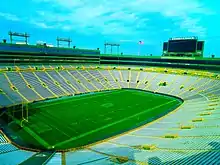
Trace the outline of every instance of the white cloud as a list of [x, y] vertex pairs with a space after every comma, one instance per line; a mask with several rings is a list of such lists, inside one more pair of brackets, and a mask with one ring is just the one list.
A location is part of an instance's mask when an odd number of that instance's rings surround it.
[[[199, 24], [201, 23], [199, 19], [195, 18], [193, 18], [193, 15], [197, 14], [201, 15], [208, 14], [213, 14], [213, 12], [205, 8], [196, 0], [178, 0], [180, 1], [174, 0], [167, 0], [163, 1], [159, 0], [141, 0], [136, 2], [132, 3], [133, 7], [134, 8], [136, 8], [140, 11], [145, 12], [143, 11], [152, 12], [158, 12], [165, 17], [171, 18], [171, 19], [175, 21], [175, 25], [178, 25], [181, 29], [185, 29], [189, 32], [196, 34], [194, 35], [204, 36], [206, 32], [206, 28]], [[147, 5], [142, 5], [142, 2], [147, 2]]]
[[0, 17], [2, 17], [8, 20], [13, 21], [19, 21], [20, 19], [15, 15], [8, 13], [4, 13], [0, 12]]
[[124, 43], [129, 42], [138, 42], [135, 40], [120, 40], [120, 42]]
[[51, 26], [45, 23], [45, 22], [31, 21], [30, 23], [39, 27], [46, 29], [54, 28], [54, 26]]
[[[105, 0], [34, 0], [34, 1], [42, 4], [47, 3], [51, 4], [51, 10], [46, 9], [37, 12], [39, 19], [43, 19], [43, 24], [38, 24], [42, 27], [47, 28], [50, 24], [54, 24], [55, 27], [60, 28], [66, 30], [78, 30], [85, 33], [94, 32], [99, 32], [104, 35], [113, 34], [130, 35], [135, 33], [137, 36], [141, 29], [145, 29], [149, 26], [152, 26], [147, 22], [151, 19], [148, 17], [148, 13], [158, 13], [163, 16], [167, 18], [171, 18], [179, 27], [197, 35], [204, 35], [206, 31], [204, 27], [200, 25], [200, 20], [192, 16], [198, 14], [210, 14], [211, 12], [202, 6], [198, 0], [153, 0], [111, 0], [113, 1]], [[62, 9], [62, 12], [57, 12], [53, 11], [53, 8]], [[158, 26], [160, 23], [158, 21]]]
[[126, 39], [122, 39], [118, 41], [122, 44], [129, 44], [127, 43], [134, 45], [132, 46], [137, 45], [138, 45], [138, 42], [141, 41], [145, 44], [142, 45], [153, 45], [155, 44], [151, 41], [153, 40], [149, 40], [149, 41], [145, 39], [140, 38], [136, 38], [132, 40]]
[[177, 24], [181, 27], [180, 28], [189, 30], [188, 31], [188, 32], [199, 35], [202, 37], [204, 37], [204, 36], [206, 32], [206, 28], [205, 28], [200, 25], [199, 26], [200, 19], [190, 18], [191, 17], [187, 17], [179, 23], [175, 23]]
[[170, 29], [166, 28], [168, 29], [163, 29], [164, 32], [170, 32], [172, 30]]

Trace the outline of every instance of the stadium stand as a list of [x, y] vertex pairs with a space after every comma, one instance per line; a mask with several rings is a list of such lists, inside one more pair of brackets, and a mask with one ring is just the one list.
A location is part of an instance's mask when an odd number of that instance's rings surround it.
[[0, 147], [0, 153], [5, 153], [13, 151], [18, 149], [17, 148], [10, 144], [1, 144]]
[[[156, 68], [145, 70], [136, 67], [126, 68], [115, 68], [106, 66], [101, 68], [94, 66], [83, 66], [79, 68], [76, 66], [54, 66], [38, 66], [41, 70], [28, 70], [31, 68], [36, 68], [36, 66], [19, 66], [20, 70], [0, 72], [0, 100], [1, 98], [0, 107], [6, 107], [25, 102], [30, 102], [44, 99], [90, 92], [114, 89], [127, 88], [141, 89], [157, 93], [163, 93], [181, 98], [185, 101], [179, 108], [149, 124], [145, 125], [121, 135], [85, 148], [80, 150], [67, 152], [65, 154], [57, 153], [52, 155], [46, 164], [62, 164], [64, 160], [66, 164], [88, 164], [101, 165], [114, 163], [119, 164], [179, 164], [189, 163], [194, 164], [208, 164], [211, 162], [215, 164], [220, 164], [220, 133], [219, 129], [220, 105], [220, 82], [218, 78], [211, 77], [212, 73], [203, 73], [208, 75], [199, 75], [193, 71], [185, 75], [182, 70], [175, 70], [169, 69], [164, 73], [164, 69]], [[6, 141], [3, 135], [0, 135], [0, 159], [2, 164], [18, 164], [24, 162], [37, 153], [21, 150]], [[144, 145], [153, 147], [139, 147]], [[12, 157], [16, 159], [9, 159]]]
[[29, 84], [36, 90], [34, 91], [37, 91], [39, 96], [42, 98], [50, 98], [55, 96], [48, 90], [49, 89], [45, 87], [47, 86], [43, 86], [43, 83], [40, 81], [42, 80], [37, 79], [39, 78], [35, 76], [34, 71], [33, 73], [31, 72], [23, 72], [20, 74], [22, 74], [24, 78], [27, 82]]
[[3, 143], [7, 143], [7, 141], [1, 133], [0, 135], [0, 144]]
[[1, 165], [2, 164], [9, 165], [13, 165], [21, 163], [26, 160], [34, 154], [33, 152], [25, 151], [21, 150], [16, 150], [16, 151], [0, 154]]
[[58, 165], [62, 164], [61, 155], [61, 153], [56, 153], [47, 163], [47, 165]]
[[[101, 160], [106, 159], [109, 157], [93, 152], [89, 150], [82, 150], [84, 151], [68, 152], [66, 155], [66, 163], [69, 164], [80, 164], [88, 162], [87, 163], [95, 162]], [[81, 159], [83, 156], [84, 160]]]

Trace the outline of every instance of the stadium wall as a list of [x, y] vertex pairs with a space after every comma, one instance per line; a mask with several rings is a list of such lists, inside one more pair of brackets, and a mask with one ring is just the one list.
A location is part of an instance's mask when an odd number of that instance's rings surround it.
[[160, 58], [150, 57], [138, 57], [118, 56], [100, 55], [96, 55], [80, 54], [72, 56], [66, 55], [58, 55], [54, 54], [42, 55], [30, 55], [24, 54], [20, 55], [16, 54], [0, 54], [0, 63], [10, 65], [35, 64], [70, 64], [92, 64], [123, 65], [149, 66], [164, 67], [191, 69], [210, 70], [219, 71], [220, 69], [220, 59], [181, 59], [171, 58], [165, 59], [161, 57]]
[[52, 47], [44, 46], [45, 45], [40, 46], [34, 45], [26, 45], [14, 44], [4, 43], [0, 43], [0, 54], [13, 54], [17, 55], [18, 54], [23, 55], [21, 54], [32, 55], [64, 55], [64, 54], [69, 56], [74, 55], [85, 54], [94, 55], [98, 55], [100, 54], [100, 50], [85, 49], [71, 48]]

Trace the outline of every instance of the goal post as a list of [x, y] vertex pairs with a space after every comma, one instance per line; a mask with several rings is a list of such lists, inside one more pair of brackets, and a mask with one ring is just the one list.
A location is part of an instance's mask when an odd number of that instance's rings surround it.
[[22, 115], [21, 113], [21, 119], [20, 126], [23, 127], [23, 122], [28, 122], [29, 111], [28, 107], [28, 103], [24, 102], [23, 101], [21, 107], [21, 111]]

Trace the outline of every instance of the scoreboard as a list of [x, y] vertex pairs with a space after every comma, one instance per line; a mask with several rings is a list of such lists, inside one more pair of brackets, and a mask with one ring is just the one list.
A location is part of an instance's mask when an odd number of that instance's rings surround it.
[[203, 57], [204, 41], [199, 41], [197, 37], [192, 37], [182, 38], [178, 37], [180, 38], [170, 38], [168, 42], [164, 42], [163, 45], [163, 56], [167, 56], [190, 57]]
[[178, 52], [176, 53], [181, 52], [196, 52], [197, 46], [197, 40], [170, 40], [169, 43], [168, 52]]

